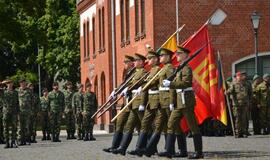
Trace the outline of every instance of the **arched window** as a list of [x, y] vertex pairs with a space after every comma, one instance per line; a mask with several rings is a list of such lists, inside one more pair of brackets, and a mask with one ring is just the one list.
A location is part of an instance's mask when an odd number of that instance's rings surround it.
[[96, 54], [95, 51], [96, 53], [95, 48], [95, 19], [93, 16], [92, 21], [92, 43], [93, 47], [92, 45], [93, 51], [93, 57], [96, 57], [94, 55]]
[[141, 38], [144, 38], [146, 33], [145, 24], [145, 0], [141, 0]]
[[[105, 75], [103, 71], [101, 74], [100, 82], [101, 82], [100, 86], [101, 84], [100, 88], [101, 86], [101, 104], [104, 104], [106, 100], [106, 86]], [[104, 124], [105, 122], [105, 115], [107, 114], [104, 114], [101, 118], [101, 124]]]
[[90, 80], [87, 78], [85, 82], [85, 90], [87, 85], [88, 86], [90, 84]]
[[126, 44], [129, 44], [130, 42], [130, 27], [129, 16], [130, 16], [129, 12], [130, 14], [129, 9], [129, 5], [130, 1], [128, 0], [126, 0], [125, 7], [126, 11], [125, 9], [125, 16], [126, 20], [125, 18], [126, 22]]
[[86, 51], [87, 53], [86, 49], [87, 50], [86, 46], [87, 48], [86, 44], [87, 46], [86, 37], [87, 39], [86, 34], [87, 36], [86, 31], [86, 24], [84, 21], [83, 26], [83, 47], [84, 45], [83, 50], [84, 54], [83, 52], [84, 56], [85, 59], [86, 57]]
[[125, 9], [124, 4], [124, 0], [120, 0], [120, 12], [121, 26], [121, 46], [123, 46], [123, 44], [125, 41], [125, 36], [124, 38], [125, 35], [124, 30], [125, 32], [124, 25], [124, 7]]
[[98, 25], [99, 29], [98, 27], [99, 31], [99, 52], [103, 51], [102, 50], [102, 28], [101, 24], [102, 22], [101, 13], [101, 9], [98, 9], [98, 14], [99, 20], [98, 24], [100, 25]]
[[86, 39], [87, 43], [86, 41], [87, 47], [86, 45], [87, 49], [87, 58], [89, 58], [90, 52], [90, 29], [89, 25], [90, 27], [90, 23], [89, 19], [87, 19], [86, 26], [86, 34], [87, 32], [86, 37], [87, 35]]
[[104, 7], [102, 7], [102, 50], [104, 53], [105, 49], [105, 18], [104, 20], [105, 14], [104, 16], [105, 12], [104, 14], [105, 10], [104, 12]]
[[133, 1], [135, 2], [135, 41], [139, 40], [140, 31], [139, 24], [139, 0], [138, 0]]

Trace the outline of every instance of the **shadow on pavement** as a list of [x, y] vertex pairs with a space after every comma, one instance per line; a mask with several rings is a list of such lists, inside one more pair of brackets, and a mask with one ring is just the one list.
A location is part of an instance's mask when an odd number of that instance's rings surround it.
[[204, 155], [206, 159], [217, 158], [242, 158], [263, 157], [270, 156], [270, 153], [268, 152], [249, 151], [214, 151], [212, 152], [204, 152]]

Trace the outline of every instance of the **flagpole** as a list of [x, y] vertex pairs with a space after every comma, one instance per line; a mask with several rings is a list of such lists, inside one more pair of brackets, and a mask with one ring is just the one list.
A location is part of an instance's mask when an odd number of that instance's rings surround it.
[[[234, 137], [235, 137], [235, 132], [234, 123], [232, 115], [231, 106], [229, 101], [229, 97], [227, 93], [224, 95], [226, 96], [226, 100], [227, 106], [229, 113], [231, 124]], [[218, 60], [219, 60], [221, 64], [220, 64], [220, 68], [223, 81], [223, 85], [225, 83], [224, 80], [225, 82], [223, 71], [222, 63], [221, 63], [221, 59], [219, 51], [218, 52]], [[227, 87], [228, 86], [224, 85], [225, 89], [225, 91], [227, 91]]]

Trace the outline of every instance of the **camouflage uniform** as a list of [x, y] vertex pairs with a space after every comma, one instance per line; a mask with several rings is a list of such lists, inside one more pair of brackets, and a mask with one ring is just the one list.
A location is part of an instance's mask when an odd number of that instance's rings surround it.
[[[18, 92], [14, 90], [6, 90], [4, 91], [3, 100], [3, 116], [4, 134], [5, 138], [7, 145], [8, 143], [7, 149], [9, 146], [9, 140], [11, 139], [13, 142], [17, 140], [17, 122], [19, 110]], [[10, 129], [11, 131], [11, 136], [10, 133]]]
[[36, 143], [36, 138], [37, 122], [37, 115], [40, 110], [40, 103], [38, 95], [32, 92], [32, 103], [31, 108], [32, 112], [30, 113], [32, 113], [30, 117], [30, 127], [31, 137], [31, 141], [32, 143]]
[[4, 104], [3, 100], [4, 102], [3, 96], [4, 98], [4, 88], [1, 88], [1, 80], [0, 82], [0, 144], [4, 144], [4, 134], [3, 119], [3, 102]]
[[76, 124], [78, 139], [80, 140], [84, 137], [83, 126], [83, 114], [82, 116], [83, 108], [83, 104], [84, 106], [83, 99], [83, 92], [79, 92], [79, 91], [74, 94], [72, 102], [74, 110], [75, 110], [76, 118]]
[[31, 109], [32, 103], [32, 95], [31, 91], [27, 88], [21, 89], [23, 88], [19, 88], [18, 90], [19, 100], [20, 111], [19, 118], [19, 138], [21, 142], [20, 145], [25, 145], [27, 141], [29, 145], [30, 144], [31, 140], [30, 137], [31, 139], [30, 121], [31, 121], [30, 117], [32, 113]]
[[94, 119], [91, 118], [92, 116], [96, 111], [98, 106], [96, 97], [95, 93], [91, 92], [86, 92], [84, 95], [84, 101], [83, 99], [84, 105], [83, 110], [84, 108], [83, 115], [83, 126], [85, 134], [85, 138], [84, 139], [85, 141], [90, 140], [95, 140], [94, 136], [93, 138], [93, 133]]
[[251, 116], [253, 124], [253, 127], [254, 135], [261, 134], [260, 119], [260, 115], [259, 117], [260, 111], [259, 107], [258, 109], [259, 97], [259, 93], [257, 89], [257, 88], [259, 84], [260, 83], [261, 83], [259, 78], [261, 78], [257, 75], [255, 75], [253, 79], [252, 88], [253, 94], [252, 99], [253, 97], [252, 103], [253, 101], [251, 109]]
[[72, 100], [74, 93], [74, 92], [67, 90], [64, 92], [65, 98], [65, 112], [64, 110], [65, 114], [66, 125], [67, 135], [67, 139], [74, 139], [75, 137], [74, 138], [75, 130], [75, 121], [74, 108], [72, 106]]
[[50, 92], [49, 91], [48, 99], [49, 103], [49, 107], [50, 123], [52, 137], [51, 137], [53, 142], [60, 142], [59, 138], [60, 132], [61, 120], [62, 114], [64, 110], [65, 100], [64, 94], [61, 91], [57, 90], [58, 91], [54, 90]]
[[41, 128], [43, 135], [42, 141], [43, 140], [51, 140], [50, 135], [50, 128], [49, 115], [48, 108], [49, 110], [49, 105], [48, 98], [43, 96], [44, 97], [40, 97], [40, 105], [41, 109], [40, 113], [41, 123]]

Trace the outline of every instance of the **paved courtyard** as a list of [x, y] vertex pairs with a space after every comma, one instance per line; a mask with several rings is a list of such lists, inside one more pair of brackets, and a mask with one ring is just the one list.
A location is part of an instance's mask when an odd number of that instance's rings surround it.
[[[26, 146], [20, 147], [16, 149], [3, 149], [3, 145], [0, 146], [0, 160], [45, 160], [49, 159], [54, 160], [109, 160], [142, 159], [151, 159], [146, 157], [138, 158], [138, 157], [129, 155], [125, 156], [115, 155], [103, 152], [102, 149], [103, 148], [111, 145], [111, 134], [103, 134], [103, 132], [96, 132], [97, 141], [91, 141], [86, 142], [82, 141], [72, 140], [67, 141], [64, 136], [61, 137], [62, 143], [54, 143], [47, 141], [41, 141], [40, 138], [42, 137], [38, 137], [38, 143], [30, 146]], [[249, 138], [241, 139], [235, 139], [231, 136], [227, 137], [203, 137], [204, 151], [205, 155], [205, 159], [270, 159], [270, 134], [265, 136], [250, 136]], [[191, 138], [188, 138], [188, 150], [193, 152], [193, 143]], [[135, 148], [137, 136], [135, 135], [129, 148], [129, 150]], [[163, 136], [159, 145], [159, 150], [163, 151], [164, 141]], [[153, 155], [152, 159], [163, 159]]]

